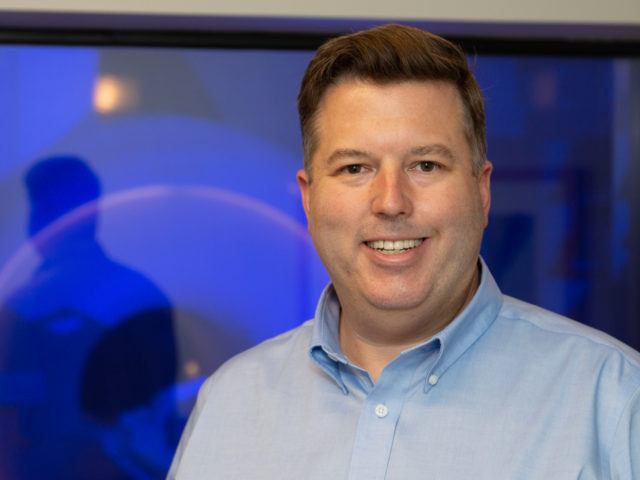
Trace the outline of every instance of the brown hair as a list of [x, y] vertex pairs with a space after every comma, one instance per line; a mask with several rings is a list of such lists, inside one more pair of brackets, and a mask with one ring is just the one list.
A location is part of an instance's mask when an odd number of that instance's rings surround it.
[[304, 153], [304, 167], [311, 174], [311, 159], [316, 147], [315, 121], [321, 101], [328, 88], [345, 78], [363, 79], [382, 84], [402, 81], [421, 80], [443, 81], [453, 84], [459, 93], [464, 107], [465, 134], [473, 153], [473, 172], [478, 174], [486, 158], [485, 113], [482, 93], [468, 66], [465, 55], [459, 47], [441, 37], [414, 27], [390, 24], [335, 38], [322, 45], [308, 66], [302, 81], [298, 99], [298, 109], [300, 120]]

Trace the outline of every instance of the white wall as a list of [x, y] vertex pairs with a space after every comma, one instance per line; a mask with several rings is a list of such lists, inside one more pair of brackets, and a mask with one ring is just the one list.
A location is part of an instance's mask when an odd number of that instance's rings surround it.
[[481, 1], [467, 0], [463, 2], [435, 0], [332, 0], [316, 1], [282, 0], [277, 2], [261, 0], [154, 0], [55, 0], [0, 0], [0, 18], [3, 10], [8, 11], [37, 12], [41, 11], [87, 13], [121, 13], [222, 16], [293, 17], [316, 17], [371, 19], [390, 19], [424, 21], [503, 22], [528, 22], [596, 24], [622, 24], [630, 26], [640, 26], [640, 0], [485, 0]]

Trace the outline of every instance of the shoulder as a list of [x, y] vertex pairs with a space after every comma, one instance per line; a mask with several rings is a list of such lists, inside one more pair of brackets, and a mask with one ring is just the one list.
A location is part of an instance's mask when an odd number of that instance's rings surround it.
[[583, 347], [621, 355], [633, 365], [640, 369], [640, 353], [605, 333], [589, 326], [539, 307], [505, 295], [503, 304], [498, 316], [504, 319], [525, 324], [538, 331], [547, 338], [559, 341], [573, 340]]
[[640, 353], [609, 335], [596, 329], [539, 307], [504, 295], [504, 300], [496, 320], [501, 330], [505, 332], [511, 342], [526, 342], [526, 350], [538, 352], [540, 356], [562, 362], [555, 367], [569, 368], [573, 367], [584, 375], [595, 375], [606, 373], [605, 378], [614, 379], [630, 393], [640, 388]]
[[215, 390], [228, 392], [239, 389], [254, 388], [260, 384], [272, 384], [293, 366], [297, 366], [305, 362], [308, 358], [308, 352], [313, 326], [313, 320], [308, 320], [300, 326], [263, 342], [233, 357], [220, 366], [207, 380], [201, 390], [201, 394], [205, 396]]

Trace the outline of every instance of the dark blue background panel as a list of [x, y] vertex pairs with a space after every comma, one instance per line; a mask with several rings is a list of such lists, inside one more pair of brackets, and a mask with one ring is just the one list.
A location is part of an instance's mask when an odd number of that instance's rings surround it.
[[[201, 381], [231, 355], [296, 326], [312, 316], [316, 299], [328, 279], [308, 237], [295, 179], [302, 158], [294, 98], [310, 52], [276, 51], [2, 46], [0, 54], [0, 378], [0, 479], [163, 478]], [[637, 279], [639, 186], [638, 153], [638, 62], [617, 59], [478, 57], [473, 62], [487, 99], [489, 150], [494, 165], [492, 213], [482, 252], [504, 291], [607, 331], [637, 348], [640, 344]]]

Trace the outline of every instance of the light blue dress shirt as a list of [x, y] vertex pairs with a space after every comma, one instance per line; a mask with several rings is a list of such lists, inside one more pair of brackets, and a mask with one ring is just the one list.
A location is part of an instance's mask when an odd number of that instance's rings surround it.
[[383, 480], [440, 479], [444, 480], [589, 479], [640, 480], [640, 355], [601, 332], [501, 294], [484, 263], [480, 286], [471, 302], [452, 323], [431, 339], [403, 353], [385, 368], [375, 385], [367, 373], [350, 362], [340, 351], [338, 335], [339, 303], [331, 286], [321, 295], [315, 318], [228, 361], [203, 386], [167, 478], [183, 480], [224, 479], [318, 479]]

